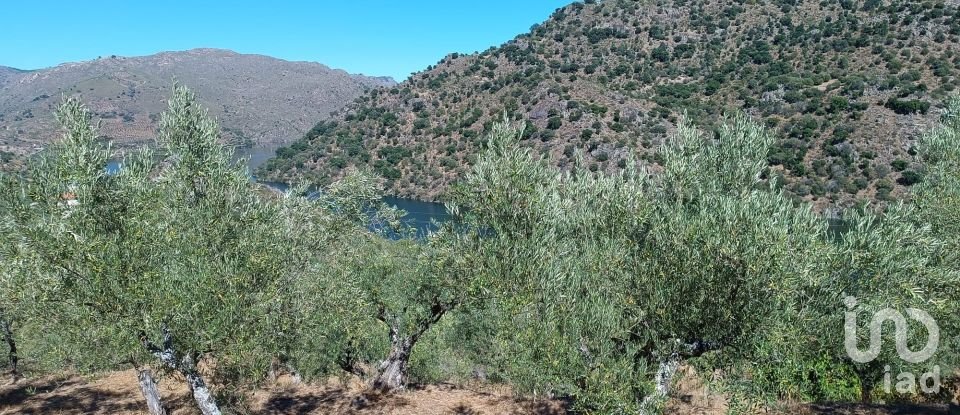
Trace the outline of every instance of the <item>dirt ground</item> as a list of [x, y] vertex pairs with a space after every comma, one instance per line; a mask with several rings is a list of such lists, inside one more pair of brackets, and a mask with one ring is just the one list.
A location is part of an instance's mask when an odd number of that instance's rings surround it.
[[[483, 390], [462, 389], [446, 385], [432, 385], [414, 388], [402, 393], [381, 396], [365, 393], [361, 387], [332, 381], [324, 385], [295, 385], [281, 378], [273, 387], [254, 391], [248, 398], [247, 409], [237, 414], [290, 415], [296, 414], [417, 415], [440, 415], [523, 414], [550, 415], [567, 413], [565, 402], [525, 400], [513, 397], [506, 388], [487, 387]], [[23, 380], [0, 387], [0, 415], [73, 415], [77, 414], [114, 415], [146, 414], [143, 400], [137, 387], [135, 371], [127, 370], [95, 377], [65, 376]], [[845, 405], [839, 406], [817, 405], [798, 405], [779, 411], [760, 410], [764, 414], [839, 415], [947, 415], [946, 406], [918, 406], [906, 407]], [[698, 381], [682, 381], [666, 409], [666, 414], [689, 415], [719, 415], [727, 412], [724, 397], [709, 394]], [[161, 394], [172, 415], [193, 415], [198, 413], [192, 407], [189, 393], [184, 384], [176, 379], [165, 379], [160, 382]]]
[[[253, 391], [247, 403], [248, 410], [239, 413], [271, 415], [314, 414], [345, 414], [368, 415], [379, 414], [402, 415], [434, 415], [447, 414], [470, 415], [493, 414], [526, 414], [549, 415], [566, 413], [565, 405], [558, 401], [536, 401], [514, 398], [505, 390], [492, 389], [484, 391], [460, 389], [445, 385], [432, 385], [410, 389], [406, 392], [384, 396], [367, 393], [356, 385], [345, 385], [332, 381], [325, 385], [294, 385], [282, 379], [272, 388]], [[146, 414], [144, 401], [137, 386], [135, 370], [127, 370], [96, 377], [66, 376], [24, 380], [0, 387], [0, 415], [73, 415], [77, 414], [114, 415], [135, 415]], [[158, 382], [162, 398], [171, 415], [193, 415], [199, 413], [192, 408], [189, 392], [182, 382], [172, 378]]]

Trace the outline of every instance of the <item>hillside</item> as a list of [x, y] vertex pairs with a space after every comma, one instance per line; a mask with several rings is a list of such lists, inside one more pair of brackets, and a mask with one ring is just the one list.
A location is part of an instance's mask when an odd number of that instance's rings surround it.
[[22, 74], [26, 72], [15, 68], [0, 66], [0, 85], [4, 84], [7, 80], [15, 76]]
[[742, 110], [770, 126], [782, 139], [770, 156], [770, 176], [782, 176], [789, 192], [820, 207], [866, 200], [895, 198], [923, 176], [923, 166], [914, 163], [912, 145], [918, 131], [934, 122], [943, 98], [956, 89], [960, 27], [956, 2], [885, 0], [825, 2], [807, 0], [690, 2], [681, 0], [647, 1], [615, 0], [572, 4], [556, 11], [551, 18], [505, 44], [474, 55], [450, 55], [396, 87], [373, 90], [287, 148], [282, 148], [261, 173], [283, 181], [301, 177], [325, 182], [350, 164], [370, 165], [387, 179], [390, 192], [404, 196], [436, 200], [469, 165], [482, 145], [484, 129], [504, 114], [526, 126], [526, 142], [560, 166], [570, 165], [579, 149], [590, 169], [610, 171], [623, 167], [631, 154], [655, 170], [658, 160], [655, 150], [684, 114], [694, 123], [709, 128], [726, 113]]
[[52, 111], [63, 95], [79, 94], [102, 121], [101, 134], [121, 145], [139, 143], [153, 138], [159, 114], [166, 105], [174, 80], [194, 88], [221, 123], [227, 139], [240, 144], [277, 144], [300, 137], [319, 119], [325, 119], [333, 111], [352, 101], [371, 87], [396, 84], [390, 79], [354, 75], [313, 62], [291, 62], [260, 55], [247, 55], [225, 50], [196, 49], [182, 52], [166, 52], [144, 57], [107, 57], [85, 62], [63, 64], [52, 68], [33, 71], [21, 71], [0, 66], [0, 152], [6, 152], [6, 156], [29, 154], [54, 139], [49, 132], [54, 131]]

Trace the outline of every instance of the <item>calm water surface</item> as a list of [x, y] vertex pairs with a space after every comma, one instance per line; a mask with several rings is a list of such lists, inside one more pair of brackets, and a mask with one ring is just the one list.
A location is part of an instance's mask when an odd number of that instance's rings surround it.
[[[417, 229], [418, 236], [422, 237], [428, 232], [437, 229], [434, 221], [442, 222], [448, 219], [449, 215], [444, 205], [440, 203], [427, 202], [418, 200], [394, 197], [384, 197], [382, 201], [406, 212], [405, 223]], [[269, 147], [240, 148], [235, 154], [234, 160], [248, 159], [247, 167], [252, 179], [256, 180], [252, 173], [259, 166], [274, 155], [275, 148]], [[107, 163], [106, 171], [112, 175], [121, 169], [121, 160], [111, 160]], [[266, 185], [281, 191], [286, 191], [289, 187], [286, 183], [262, 182]]]

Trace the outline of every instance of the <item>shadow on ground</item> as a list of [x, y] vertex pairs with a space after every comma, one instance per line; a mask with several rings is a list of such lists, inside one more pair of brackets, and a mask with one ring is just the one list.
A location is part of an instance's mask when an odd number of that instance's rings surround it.
[[59, 383], [37, 385], [32, 382], [23, 382], [3, 388], [0, 392], [0, 411], [7, 413], [5, 408], [17, 407], [16, 412], [9, 413], [26, 414], [81, 413], [87, 414], [98, 413], [114, 413], [134, 411], [139, 410], [141, 405], [137, 402], [129, 400], [124, 392], [112, 392], [88, 385], [82, 384], [82, 379], [69, 379]]
[[[98, 415], [141, 414], [145, 412], [145, 405], [137, 385], [135, 371], [114, 372], [102, 377], [90, 378], [79, 376], [52, 376], [25, 380], [0, 386], [0, 415], [35, 415], [48, 414], [69, 415], [78, 414]], [[189, 404], [189, 395], [179, 382], [170, 380], [161, 382], [161, 393], [166, 407], [171, 408], [170, 415], [186, 415], [194, 413]]]
[[947, 405], [879, 405], [854, 404], [842, 405], [813, 404], [806, 406], [805, 414], [818, 415], [910, 415], [948, 415], [948, 410]]
[[527, 400], [501, 394], [459, 389], [449, 385], [428, 385], [413, 387], [401, 393], [387, 394], [329, 386], [322, 388], [305, 386], [279, 393], [273, 393], [261, 400], [256, 412], [269, 415], [318, 414], [350, 414], [363, 415], [367, 414], [426, 415], [438, 414], [453, 415], [505, 414], [516, 415], [558, 415], [567, 413], [566, 404], [558, 401], [541, 401]]
[[[570, 402], [558, 400], [538, 400], [518, 398], [510, 393], [509, 388], [485, 385], [476, 390], [444, 384], [416, 386], [400, 393], [382, 394], [369, 391], [359, 382], [330, 381], [325, 384], [303, 384], [287, 383], [249, 391], [244, 414], [283, 415], [339, 414], [360, 415], [388, 414], [394, 415], [557, 415], [569, 413]], [[57, 376], [24, 380], [14, 384], [0, 385], [0, 415], [22, 414], [27, 415], [55, 414], [60, 415], [142, 415], [146, 408], [137, 385], [135, 371], [110, 372], [99, 377]], [[787, 415], [949, 415], [947, 405], [905, 405], [811, 404], [798, 405], [764, 413]], [[727, 412], [723, 399], [704, 394], [689, 385], [684, 386], [664, 412], [673, 415], [721, 415]], [[197, 415], [188, 391], [181, 379], [167, 378], [160, 381], [160, 393], [170, 415]]]

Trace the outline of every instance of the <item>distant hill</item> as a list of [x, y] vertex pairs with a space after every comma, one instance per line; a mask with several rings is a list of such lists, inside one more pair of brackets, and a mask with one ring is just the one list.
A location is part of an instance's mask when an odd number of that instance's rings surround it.
[[396, 84], [391, 78], [377, 78], [354, 75], [313, 62], [291, 62], [260, 55], [249, 55], [214, 49], [196, 49], [182, 52], [165, 52], [143, 57], [107, 57], [85, 62], [62, 64], [52, 68], [28, 72], [0, 66], [0, 150], [6, 154], [24, 155], [35, 151], [59, 136], [51, 113], [63, 95], [79, 94], [102, 122], [101, 134], [120, 145], [140, 143], [153, 138], [159, 114], [165, 108], [174, 80], [193, 88], [221, 124], [226, 139], [239, 144], [278, 144], [300, 137], [319, 119], [326, 119], [331, 112], [352, 101], [370, 88]]
[[655, 151], [683, 114], [709, 131], [724, 114], [742, 110], [769, 126], [782, 138], [770, 156], [770, 177], [777, 176], [796, 197], [822, 206], [896, 197], [923, 176], [923, 166], [914, 162], [912, 146], [918, 132], [935, 120], [943, 98], [957, 90], [960, 59], [960, 18], [956, 2], [891, 0], [843, 1], [784, 0], [774, 1], [713, 0], [699, 1], [674, 0], [650, 1], [612, 0], [571, 4], [556, 11], [550, 19], [501, 46], [474, 55], [451, 55], [396, 87], [373, 90], [287, 148], [260, 173], [280, 180], [302, 177], [324, 181], [353, 164], [370, 165], [386, 178], [391, 191], [399, 195], [435, 200], [468, 167], [483, 144], [483, 131], [505, 112], [514, 121], [527, 124], [525, 141], [559, 166], [571, 165], [576, 149], [584, 152], [589, 169], [611, 171], [621, 168], [632, 153], [655, 170], [659, 161]]
[[0, 66], [0, 85], [4, 84], [7, 80], [13, 77], [28, 72], [26, 71], [10, 67]]

